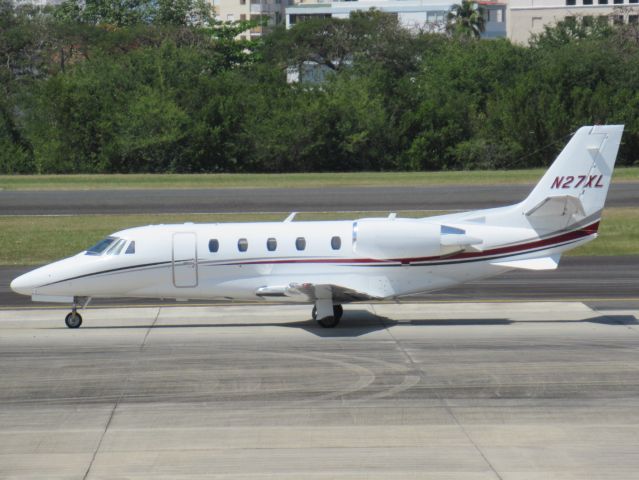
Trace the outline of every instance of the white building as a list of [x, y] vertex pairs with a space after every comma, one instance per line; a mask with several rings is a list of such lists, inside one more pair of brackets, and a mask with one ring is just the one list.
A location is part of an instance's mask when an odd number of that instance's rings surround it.
[[[250, 36], [254, 37], [262, 35], [268, 27], [284, 23], [285, 10], [290, 0], [210, 0], [215, 9], [217, 19], [223, 21], [246, 21], [251, 20], [266, 19], [267, 27], [256, 27], [250, 31]], [[242, 37], [248, 37], [249, 33], [247, 33]]]
[[[527, 43], [532, 35], [542, 32], [546, 25], [550, 26], [570, 17], [584, 21], [594, 21], [624, 23], [639, 23], [639, 0], [509, 0], [509, 5], [507, 22], [508, 38], [517, 43]], [[618, 7], [622, 7], [624, 11], [619, 11]]]
[[[452, 6], [458, 2], [451, 0], [367, 0], [341, 1], [337, 0], [320, 3], [301, 3], [287, 7], [285, 12], [287, 28], [300, 21], [311, 18], [325, 17], [336, 18], [348, 18], [353, 11], [374, 9], [397, 15], [401, 25], [411, 29], [438, 32], [443, 32], [446, 25], [446, 17]], [[482, 36], [484, 38], [494, 38], [505, 37], [507, 33], [506, 22], [506, 4], [497, 2], [482, 1], [478, 2], [485, 8], [487, 13], [486, 30]]]

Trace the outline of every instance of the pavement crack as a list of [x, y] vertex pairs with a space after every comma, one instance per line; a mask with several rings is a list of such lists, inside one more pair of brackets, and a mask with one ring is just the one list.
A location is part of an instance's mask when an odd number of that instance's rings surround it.
[[144, 337], [139, 349], [140, 352], [144, 349], [147, 339], [151, 331], [155, 326], [159, 318], [161, 311], [161, 307], [158, 307], [158, 309], [155, 317], [152, 323], [147, 330]]
[[[459, 420], [445, 399], [442, 398], [436, 390], [435, 394], [442, 404], [444, 409], [449, 415], [460, 430], [480, 456], [498, 480], [503, 480], [503, 477], [497, 471], [481, 448], [474, 440], [468, 431]], [[427, 383], [423, 371], [415, 361], [399, 340], [395, 337], [390, 329], [390, 325], [386, 322], [386, 318], [377, 314], [374, 305], [370, 304], [373, 312], [380, 320], [385, 329], [409, 365], [416, 373], [423, 384]]]
[[[109, 429], [116, 411], [125, 395], [131, 375], [132, 370], [132, 364], [128, 371], [124, 382], [123, 387], [112, 408], [104, 428], [101, 434], [88, 466], [83, 477], [83, 480], [87, 480], [100, 450], [107, 432]], [[139, 354], [143, 351], [149, 334], [151, 330], [156, 324], [161, 312], [161, 307], [159, 307], [154, 319], [152, 323], [147, 330], [138, 350]]]

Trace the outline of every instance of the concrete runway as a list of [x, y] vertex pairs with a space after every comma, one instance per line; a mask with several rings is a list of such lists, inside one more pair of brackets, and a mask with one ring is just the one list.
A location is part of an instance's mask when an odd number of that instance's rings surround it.
[[[131, 190], [45, 191], [0, 191], [0, 215], [69, 215], [92, 214], [257, 212], [362, 211], [433, 210], [474, 209], [500, 206], [518, 202], [527, 196], [534, 185], [488, 185], [484, 186], [449, 185], [443, 186], [409, 187], [385, 187], [257, 189]], [[639, 206], [639, 183], [612, 183], [607, 202], [607, 207]]]
[[578, 302], [535, 303], [367, 305], [348, 306], [339, 329], [325, 331], [308, 319], [308, 308], [298, 306], [100, 309], [87, 311], [83, 328], [71, 331], [62, 326], [62, 311], [1, 311], [0, 323], [0, 479], [200, 479], [204, 478], [341, 479], [639, 479], [639, 310], [594, 310]]

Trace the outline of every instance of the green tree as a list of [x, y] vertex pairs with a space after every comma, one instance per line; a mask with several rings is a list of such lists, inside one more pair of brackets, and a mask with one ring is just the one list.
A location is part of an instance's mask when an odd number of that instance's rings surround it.
[[597, 21], [593, 21], [588, 17], [570, 17], [553, 25], [545, 25], [543, 31], [532, 36], [529, 43], [533, 48], [544, 49], [551, 49], [559, 47], [568, 43], [589, 38], [595, 38], [604, 39], [609, 37], [614, 33], [615, 29], [607, 22]]
[[473, 0], [462, 0], [460, 4], [453, 5], [447, 16], [447, 21], [446, 30], [454, 36], [464, 38], [474, 38], [478, 39], [485, 30], [485, 8]]

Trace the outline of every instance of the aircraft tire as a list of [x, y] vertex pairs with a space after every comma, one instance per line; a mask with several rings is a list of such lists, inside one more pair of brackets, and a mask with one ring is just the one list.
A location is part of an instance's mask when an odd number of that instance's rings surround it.
[[332, 328], [336, 327], [339, 323], [340, 319], [337, 317], [333, 316], [329, 316], [322, 319], [318, 320], [319, 325], [324, 328]]
[[316, 306], [313, 306], [312, 313], [312, 318], [313, 320], [317, 320], [317, 310]]
[[334, 305], [333, 308], [334, 315], [338, 322], [340, 321], [343, 314], [343, 309], [342, 305], [336, 304], [338, 305]]
[[76, 312], [70, 312], [65, 318], [65, 323], [68, 328], [79, 328], [82, 324], [82, 319], [81, 315]]

